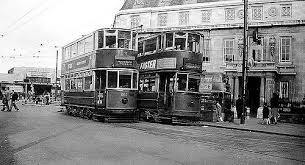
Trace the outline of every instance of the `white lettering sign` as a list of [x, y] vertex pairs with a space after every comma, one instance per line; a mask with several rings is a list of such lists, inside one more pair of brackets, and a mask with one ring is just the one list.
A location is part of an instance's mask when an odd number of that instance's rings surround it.
[[152, 61], [147, 61], [140, 64], [140, 68], [141, 70], [154, 69], [156, 68], [156, 60], [150, 60]]

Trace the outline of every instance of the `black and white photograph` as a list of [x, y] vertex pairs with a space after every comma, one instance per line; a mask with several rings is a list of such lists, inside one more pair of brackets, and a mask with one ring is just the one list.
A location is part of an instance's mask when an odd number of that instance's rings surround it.
[[0, 0], [0, 165], [301, 165], [305, 163], [305, 0], [98, 0]]

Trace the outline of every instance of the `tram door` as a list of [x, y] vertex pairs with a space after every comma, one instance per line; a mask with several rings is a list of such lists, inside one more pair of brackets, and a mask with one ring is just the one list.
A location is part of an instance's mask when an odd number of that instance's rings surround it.
[[104, 70], [100, 70], [96, 71], [96, 79], [95, 83], [96, 97], [96, 101], [98, 106], [105, 106], [105, 98], [104, 94], [105, 96], [106, 80], [106, 71]]
[[159, 108], [164, 109], [165, 111], [165, 113], [170, 113], [171, 108], [172, 104], [173, 95], [174, 83], [174, 77], [175, 73], [171, 72], [165, 72], [163, 73], [159, 73], [159, 89], [158, 87], [159, 93]]

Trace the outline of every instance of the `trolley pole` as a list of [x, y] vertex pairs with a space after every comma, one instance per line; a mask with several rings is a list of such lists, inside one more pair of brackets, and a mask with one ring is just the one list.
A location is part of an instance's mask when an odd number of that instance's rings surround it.
[[243, 38], [243, 42], [244, 48], [243, 46], [242, 70], [242, 81], [241, 85], [242, 89], [242, 112], [243, 112], [241, 117], [240, 124], [245, 124], [246, 110], [245, 111], [246, 94], [245, 90], [246, 84], [246, 58], [248, 53], [247, 48], [248, 47], [247, 45], [248, 33], [247, 35], [248, 29], [248, 25], [247, 21], [248, 13], [248, 0], [243, 0], [244, 2], [244, 21]]
[[58, 63], [58, 50], [56, 50], [56, 62], [55, 75], [55, 98], [54, 98], [56, 102], [57, 96], [57, 91], [58, 93], [57, 86], [57, 77]]

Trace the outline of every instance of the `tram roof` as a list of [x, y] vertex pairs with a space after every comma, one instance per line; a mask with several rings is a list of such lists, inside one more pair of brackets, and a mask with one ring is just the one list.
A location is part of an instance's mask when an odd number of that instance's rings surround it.
[[124, 28], [115, 28], [109, 27], [111, 28], [101, 28], [87, 34], [83, 35], [79, 38], [76, 39], [72, 41], [67, 44], [66, 44], [61, 47], [66, 47], [71, 45], [72, 44], [81, 40], [88, 37], [94, 33], [98, 31], [107, 30], [118, 30], [129, 31], [133, 31], [135, 30]]

